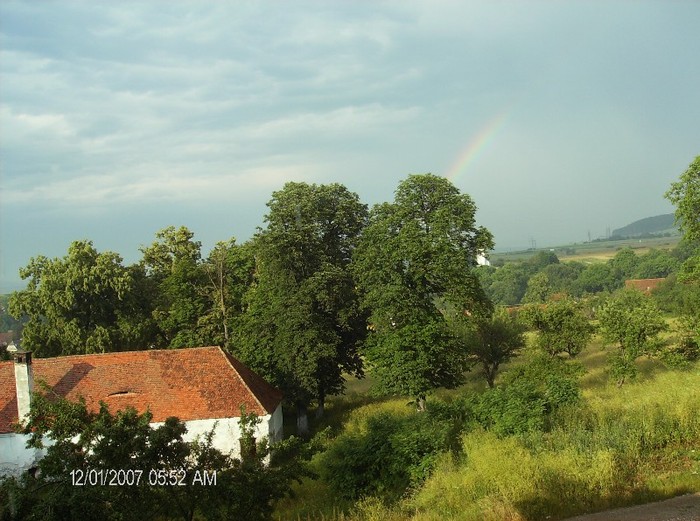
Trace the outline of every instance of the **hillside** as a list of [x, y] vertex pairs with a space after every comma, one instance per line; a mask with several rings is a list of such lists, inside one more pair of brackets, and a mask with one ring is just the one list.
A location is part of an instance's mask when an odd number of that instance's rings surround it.
[[670, 213], [646, 218], [638, 220], [619, 229], [615, 229], [612, 233], [612, 237], [634, 237], [649, 234], [659, 233], [669, 231], [674, 228], [674, 214]]

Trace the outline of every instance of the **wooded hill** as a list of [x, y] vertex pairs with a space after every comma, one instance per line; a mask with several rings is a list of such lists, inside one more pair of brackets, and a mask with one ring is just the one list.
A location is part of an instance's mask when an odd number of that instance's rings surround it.
[[648, 234], [655, 234], [675, 230], [674, 222], [675, 222], [674, 214], [670, 213], [641, 219], [616, 230], [612, 231], [612, 237], [633, 237]]

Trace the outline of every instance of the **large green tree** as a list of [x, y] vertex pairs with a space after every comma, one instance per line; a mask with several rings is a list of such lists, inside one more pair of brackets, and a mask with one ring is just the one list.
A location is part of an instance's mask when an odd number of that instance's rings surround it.
[[[676, 207], [676, 222], [683, 233], [686, 240], [691, 241], [700, 241], [700, 156], [697, 156], [687, 169], [680, 177], [679, 181], [673, 183], [665, 195]], [[684, 262], [681, 273], [681, 279], [691, 282], [700, 282], [700, 253], [689, 258]]]
[[380, 389], [386, 392], [415, 396], [419, 408], [424, 407], [426, 394], [437, 386], [453, 387], [461, 382], [468, 362], [466, 353], [447, 326], [443, 313], [448, 309], [482, 314], [489, 305], [474, 272], [477, 251], [492, 249], [492, 236], [485, 228], [476, 226], [475, 217], [476, 207], [469, 195], [463, 194], [446, 179], [431, 174], [410, 176], [398, 185], [393, 203], [386, 203], [375, 206], [356, 252], [353, 265], [364, 308], [370, 312], [371, 333], [366, 344], [365, 353], [373, 373], [377, 375]]
[[343, 373], [362, 375], [362, 365], [357, 349], [364, 336], [366, 321], [358, 306], [355, 284], [349, 268], [353, 250], [367, 219], [367, 207], [359, 201], [359, 197], [340, 184], [321, 185], [302, 183], [287, 183], [282, 190], [273, 193], [265, 226], [254, 238], [255, 274], [253, 284], [245, 298], [245, 311], [237, 322], [233, 351], [255, 369], [284, 391], [287, 399], [296, 406], [298, 415], [298, 431], [303, 434], [308, 431], [307, 408], [315, 399], [321, 413], [326, 396], [342, 392], [344, 385]]
[[543, 306], [533, 306], [523, 313], [526, 322], [538, 331], [536, 345], [542, 351], [552, 356], [567, 352], [572, 358], [580, 353], [590, 340], [594, 329], [578, 304], [569, 298], [549, 302]]
[[22, 336], [23, 347], [32, 350], [39, 356], [52, 356], [145, 348], [152, 333], [152, 328], [147, 303], [143, 302], [139, 293], [144, 274], [138, 267], [124, 267], [120, 256], [112, 252], [98, 252], [90, 241], [76, 241], [71, 244], [65, 257], [52, 259], [42, 256], [32, 258], [27, 266], [20, 270], [21, 277], [28, 280], [27, 288], [12, 295], [9, 301], [9, 310], [14, 317], [27, 319]]
[[146, 271], [150, 285], [150, 295], [152, 299], [153, 317], [160, 331], [160, 337], [157, 342], [164, 347], [188, 347], [207, 343], [198, 326], [198, 322], [207, 310], [206, 296], [203, 289], [206, 283], [206, 275], [201, 265], [201, 242], [193, 240], [194, 234], [184, 226], [177, 228], [170, 226], [156, 233], [157, 240], [151, 245], [141, 250], [143, 255], [141, 264]]

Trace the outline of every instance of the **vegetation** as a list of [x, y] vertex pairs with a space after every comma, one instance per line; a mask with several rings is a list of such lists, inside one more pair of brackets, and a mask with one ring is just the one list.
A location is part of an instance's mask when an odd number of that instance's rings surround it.
[[544, 306], [529, 306], [520, 314], [521, 318], [539, 333], [536, 340], [536, 345], [541, 351], [553, 356], [565, 353], [572, 357], [580, 353], [589, 342], [594, 330], [580, 305], [568, 297], [560, 300], [551, 301]]
[[275, 193], [268, 204], [267, 227], [259, 232], [253, 243], [256, 259], [253, 283], [245, 295], [246, 309], [236, 324], [234, 353], [272, 383], [284, 391], [287, 399], [298, 411], [298, 432], [303, 435], [308, 433], [307, 408], [312, 400], [316, 400], [322, 412], [326, 396], [342, 392], [344, 385], [343, 373], [363, 376], [358, 349], [366, 331], [366, 319], [359, 309], [355, 283], [349, 268], [351, 257], [367, 216], [366, 208], [355, 194], [338, 184], [321, 186], [302, 183], [287, 183], [281, 191]]
[[[39, 471], [16, 479], [6, 479], [0, 486], [0, 515], [1, 519], [82, 520], [161, 519], [243, 519], [260, 520], [269, 519], [275, 501], [289, 494], [291, 482], [309, 474], [298, 457], [290, 455], [301, 448], [296, 440], [290, 439], [275, 447], [269, 465], [264, 461], [271, 452], [265, 441], [259, 443], [256, 450], [244, 450], [241, 458], [233, 458], [212, 447], [213, 430], [202, 438], [189, 442], [182, 439], [188, 428], [176, 418], [169, 418], [159, 427], [150, 427], [151, 413], [138, 414], [132, 407], [112, 414], [103, 402], [98, 412], [88, 411], [84, 402], [74, 403], [51, 394], [34, 394], [29, 421], [23, 431], [30, 436], [28, 446], [47, 451], [39, 463]], [[257, 418], [241, 410], [241, 446], [249, 448], [255, 444], [253, 433]]]
[[431, 175], [413, 175], [399, 185], [394, 202], [376, 205], [353, 258], [355, 276], [360, 291], [362, 307], [368, 311], [372, 331], [366, 340], [365, 355], [377, 379], [380, 390], [388, 393], [409, 395], [415, 398], [419, 409], [424, 410], [427, 392], [439, 387], [454, 387], [462, 382], [467, 365], [467, 359], [457, 340], [448, 329], [445, 317], [445, 308], [482, 314], [489, 307], [478, 281], [472, 272], [478, 251], [492, 248], [492, 234], [475, 224], [476, 207], [469, 196], [462, 194], [446, 179]]
[[[267, 468], [258, 459], [267, 450], [246, 451], [238, 462], [198, 445], [182, 443], [182, 424], [172, 419], [156, 431], [135, 411], [89, 413], [79, 404], [61, 404], [62, 409], [33, 408], [32, 433], [56, 436], [39, 478], [5, 482], [0, 493], [13, 498], [24, 518], [81, 515], [113, 519], [138, 511], [141, 518], [218, 518], [359, 520], [507, 519], [520, 520], [553, 519], [700, 490], [700, 292], [696, 268], [700, 265], [700, 229], [697, 225], [699, 157], [669, 192], [684, 239], [671, 251], [620, 248], [594, 262], [564, 262], [553, 252], [543, 252], [499, 266], [476, 267], [476, 252], [491, 247], [492, 235], [475, 224], [475, 203], [444, 179], [431, 175], [411, 176], [399, 185], [393, 203], [378, 204], [369, 213], [357, 196], [340, 185], [289, 184], [273, 195], [264, 227], [249, 243], [221, 242], [206, 258], [187, 228], [162, 230], [136, 266], [123, 266], [118, 254], [96, 252], [89, 241], [74, 243], [65, 259], [33, 259], [25, 270], [28, 288], [11, 296], [10, 311], [26, 321], [24, 343], [44, 355], [162, 345], [174, 348], [195, 343], [221, 343], [286, 392], [287, 403], [297, 414], [297, 433], [317, 433], [313, 444], [320, 448], [306, 473], [295, 458], [273, 459]], [[87, 465], [134, 465], [134, 453], [152, 465], [195, 464], [219, 469], [226, 478], [216, 490], [110, 490], [65, 487], [69, 469]], [[651, 293], [623, 288], [629, 278], [666, 278]], [[259, 491], [254, 504], [242, 501], [243, 489]], [[307, 424], [306, 409], [315, 405], [319, 414]], [[28, 493], [41, 500], [32, 505], [25, 501]]]

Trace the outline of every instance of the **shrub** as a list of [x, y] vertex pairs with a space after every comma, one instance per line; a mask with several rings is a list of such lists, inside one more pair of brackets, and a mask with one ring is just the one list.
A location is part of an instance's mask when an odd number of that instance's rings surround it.
[[580, 365], [567, 363], [560, 359], [542, 355], [535, 355], [529, 362], [506, 373], [503, 385], [487, 392], [472, 400], [475, 419], [485, 428], [492, 430], [498, 435], [521, 434], [534, 430], [543, 430], [548, 428], [550, 415], [560, 407], [576, 403], [580, 398], [580, 390], [577, 380], [583, 370]]
[[342, 434], [332, 442], [322, 461], [322, 476], [339, 495], [347, 499], [355, 499], [370, 495], [379, 496], [391, 500], [398, 499], [408, 488], [422, 483], [429, 475], [439, 454], [449, 449], [457, 437], [455, 429], [456, 421], [428, 413], [416, 413], [409, 416], [380, 412], [366, 418], [366, 422], [359, 430]]

